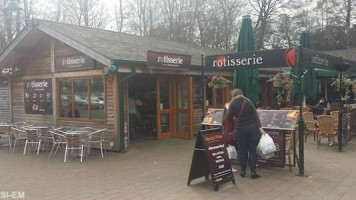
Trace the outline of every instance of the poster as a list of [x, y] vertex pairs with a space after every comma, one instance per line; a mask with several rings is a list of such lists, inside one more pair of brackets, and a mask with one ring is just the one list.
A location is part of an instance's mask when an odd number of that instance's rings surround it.
[[24, 81], [24, 93], [25, 113], [28, 114], [52, 114], [53, 110], [52, 97], [52, 79], [38, 79], [36, 80], [32, 80]]
[[222, 124], [223, 117], [223, 113], [224, 109], [208, 108], [208, 111], [207, 111], [201, 124], [204, 125], [216, 125], [221, 126]]
[[299, 111], [297, 110], [257, 110], [259, 118], [260, 118], [261, 126], [264, 128], [274, 129], [293, 130], [299, 118]]
[[258, 156], [257, 160], [259, 164], [264, 165], [276, 167], [281, 167], [283, 168], [285, 164], [285, 130], [275, 129], [265, 129], [266, 133], [272, 138], [275, 144], [276, 148], [276, 152], [274, 152], [274, 156], [268, 159], [262, 159], [262, 158]]

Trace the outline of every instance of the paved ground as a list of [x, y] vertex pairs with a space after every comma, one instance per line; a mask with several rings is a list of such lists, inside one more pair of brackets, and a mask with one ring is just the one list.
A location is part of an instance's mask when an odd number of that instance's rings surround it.
[[24, 157], [21, 153], [22, 148], [18, 148], [14, 154], [5, 147], [0, 147], [0, 199], [8, 195], [18, 192], [24, 192], [26, 199], [42, 200], [61, 199], [93, 199], [97, 200], [112, 199], [128, 200], [151, 199], [159, 200], [182, 199], [198, 200], [221, 199], [269, 199], [273, 200], [298, 199], [334, 199], [351, 200], [356, 199], [356, 146], [356, 139], [347, 145], [343, 153], [336, 152], [336, 147], [323, 146], [318, 150], [316, 144], [311, 140], [306, 144], [305, 157], [305, 168], [309, 178], [296, 177], [297, 167], [291, 172], [286, 168], [257, 169], [263, 178], [256, 180], [238, 177], [235, 172], [236, 186], [229, 183], [222, 185], [218, 192], [214, 192], [210, 183], [203, 178], [192, 181], [191, 186], [187, 186], [187, 182], [193, 150], [195, 140], [170, 139], [162, 141], [149, 141], [132, 145], [127, 153], [123, 154], [117, 153], [109, 153], [102, 160], [97, 151], [82, 163], [78, 159], [69, 159], [68, 163], [63, 163], [63, 152], [58, 153], [55, 158], [47, 160], [48, 152], [42, 152], [37, 157], [33, 151]]

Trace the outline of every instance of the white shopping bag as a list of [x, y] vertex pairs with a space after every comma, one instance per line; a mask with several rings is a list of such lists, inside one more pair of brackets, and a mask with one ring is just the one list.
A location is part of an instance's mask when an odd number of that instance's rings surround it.
[[235, 147], [231, 145], [229, 145], [227, 146], [227, 150], [229, 158], [230, 159], [237, 159], [237, 152]]
[[263, 134], [256, 149], [256, 153], [263, 158], [267, 159], [274, 156], [274, 152], [276, 151], [276, 147], [274, 142], [272, 138], [267, 134]]

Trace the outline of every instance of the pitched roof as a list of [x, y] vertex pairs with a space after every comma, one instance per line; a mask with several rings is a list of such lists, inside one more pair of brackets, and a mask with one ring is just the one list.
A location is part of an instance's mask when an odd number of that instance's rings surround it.
[[201, 54], [208, 55], [215, 54], [232, 53], [224, 50], [197, 46], [192, 44], [181, 43], [150, 37], [144, 37], [128, 34], [104, 30], [90, 28], [74, 25], [60, 23], [40, 20], [39, 23], [38, 28], [43, 31], [49, 33], [53, 31], [82, 45], [96, 52], [109, 59], [115, 59], [147, 62], [147, 51], [152, 50], [150, 51], [164, 52], [176, 54], [184, 54], [191, 55], [191, 61], [192, 65], [201, 66]]

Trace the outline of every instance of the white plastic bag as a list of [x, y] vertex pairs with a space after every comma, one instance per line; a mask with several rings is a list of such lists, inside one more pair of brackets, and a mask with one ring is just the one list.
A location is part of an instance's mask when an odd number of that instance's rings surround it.
[[267, 134], [263, 134], [256, 149], [256, 153], [260, 156], [265, 159], [267, 159], [274, 156], [274, 152], [276, 151], [276, 147], [274, 142], [272, 138]]
[[231, 145], [228, 145], [227, 148], [228, 155], [229, 159], [237, 159], [237, 152], [235, 147]]

